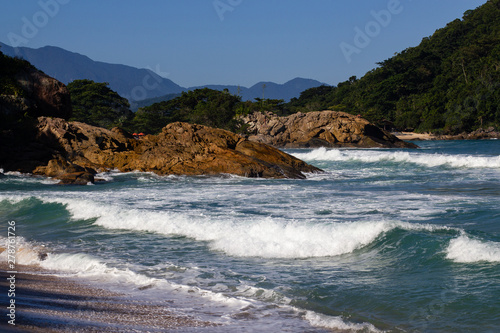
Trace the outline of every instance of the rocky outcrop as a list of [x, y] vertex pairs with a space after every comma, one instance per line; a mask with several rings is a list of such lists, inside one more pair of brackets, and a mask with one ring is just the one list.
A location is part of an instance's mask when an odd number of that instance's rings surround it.
[[496, 139], [500, 139], [500, 132], [496, 131], [494, 127], [490, 127], [486, 129], [480, 128], [472, 132], [468, 133], [463, 133], [456, 135], [439, 135], [434, 138], [437, 140], [475, 140]]
[[252, 141], [269, 144], [276, 147], [297, 148], [322, 147], [376, 147], [399, 148], [417, 148], [414, 144], [403, 141], [386, 131], [381, 129], [364, 119], [347, 113], [327, 110], [307, 113], [297, 113], [283, 118], [269, 112], [265, 113], [256, 112], [243, 118], [244, 123], [248, 126], [247, 131], [252, 134], [247, 138]]
[[85, 185], [89, 183], [93, 183], [95, 179], [94, 176], [96, 172], [93, 168], [85, 168], [75, 164], [69, 162], [60, 156], [57, 158], [53, 159], [48, 162], [47, 166], [40, 166], [35, 169], [34, 173], [51, 177], [60, 180], [60, 184], [68, 184]]
[[38, 122], [36, 140], [39, 146], [52, 153], [53, 158], [46, 164], [40, 165], [33, 170], [35, 174], [48, 176], [70, 182], [72, 178], [78, 183], [86, 183], [93, 180], [93, 175], [98, 171], [117, 169], [123, 172], [135, 170], [153, 172], [162, 175], [206, 175], [229, 174], [251, 177], [280, 178], [305, 178], [303, 172], [315, 172], [322, 171], [275, 148], [260, 143], [252, 142], [238, 135], [224, 130], [178, 122], [167, 125], [159, 135], [148, 135], [141, 139], [135, 139], [128, 133], [117, 128], [108, 130], [77, 122], [70, 122], [57, 118], [40, 117]]
[[65, 85], [37, 70], [30, 64], [23, 60], [7, 57], [0, 53], [0, 166], [6, 170], [15, 170], [23, 172], [31, 172], [40, 165], [47, 165], [48, 161], [52, 159], [54, 155], [53, 151], [36, 140], [37, 132], [35, 127], [38, 116], [49, 116], [67, 118], [71, 116], [72, 111], [70, 95]]
[[11, 94], [0, 93], [0, 113], [10, 119], [21, 119], [26, 113], [32, 117], [47, 116], [58, 117], [68, 119], [71, 115], [72, 111], [70, 95], [65, 85], [60, 82], [33, 68], [26, 67], [19, 70], [13, 77], [16, 87]]
[[49, 116], [67, 119], [71, 116], [72, 111], [70, 94], [66, 86], [55, 79], [35, 69], [22, 72], [17, 75], [17, 80], [23, 88], [28, 99], [35, 101], [35, 105], [30, 108], [35, 111], [35, 116]]
[[60, 180], [64, 184], [86, 184], [95, 180], [94, 176], [99, 171], [114, 169], [122, 171], [150, 171], [163, 175], [212, 175], [225, 173], [251, 177], [296, 178], [304, 178], [303, 172], [314, 172], [320, 170], [274, 148], [262, 144], [251, 142], [233, 133], [204, 126], [181, 123], [167, 125], [159, 135], [150, 135], [138, 140], [128, 133], [117, 128], [109, 130], [77, 122], [66, 122], [72, 113], [70, 96], [67, 89], [63, 84], [39, 71], [28, 63], [21, 60], [5, 57], [0, 52], [0, 71], [5, 77], [0, 94], [0, 170], [9, 171], [18, 171], [52, 177]]

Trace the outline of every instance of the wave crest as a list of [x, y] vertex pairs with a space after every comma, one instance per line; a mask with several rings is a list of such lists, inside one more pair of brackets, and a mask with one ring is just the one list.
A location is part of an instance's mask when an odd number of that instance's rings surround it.
[[406, 151], [354, 150], [346, 150], [319, 148], [310, 152], [304, 153], [293, 153], [294, 156], [307, 162], [314, 161], [359, 161], [369, 163], [388, 161], [403, 163], [412, 163], [429, 167], [446, 166], [457, 168], [500, 168], [500, 156], [484, 156], [462, 155], [439, 154], [411, 153]]
[[446, 258], [461, 263], [466, 263], [485, 262], [496, 263], [500, 262], [500, 243], [494, 242], [485, 242], [469, 238], [467, 235], [462, 235], [457, 238], [451, 240], [446, 250]]

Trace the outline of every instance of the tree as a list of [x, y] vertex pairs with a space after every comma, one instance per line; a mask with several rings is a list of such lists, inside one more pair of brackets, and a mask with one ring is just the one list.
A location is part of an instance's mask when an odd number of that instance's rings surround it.
[[156, 133], [169, 123], [178, 121], [201, 124], [207, 126], [226, 129], [232, 131], [236, 131], [239, 123], [235, 117], [237, 112], [241, 112], [244, 108], [240, 97], [232, 95], [227, 91], [219, 91], [205, 88], [187, 92], [183, 92], [181, 96], [171, 100], [153, 104], [153, 105], [139, 109], [132, 121], [134, 128], [143, 132]]
[[423, 39], [420, 45], [405, 50], [388, 59], [377, 64], [380, 66], [368, 72], [360, 79], [352, 77], [347, 81], [339, 83], [336, 87], [321, 87], [305, 90], [298, 99], [293, 99], [284, 107], [290, 112], [317, 110], [328, 108], [361, 115], [374, 122], [389, 120], [402, 129], [412, 128], [418, 131], [442, 131], [452, 133], [475, 130], [479, 127], [500, 126], [499, 115], [498, 87], [500, 83], [500, 0], [490, 0], [481, 7], [465, 12], [462, 20], [457, 19], [449, 23], [445, 28], [439, 29], [431, 36]]
[[134, 115], [130, 109], [130, 105], [127, 99], [123, 98], [117, 93], [109, 88], [108, 83], [98, 83], [91, 80], [76, 80], [68, 84], [68, 89], [71, 95], [71, 99], [73, 110], [73, 115], [70, 120], [83, 122], [92, 125], [107, 128], [111, 128], [117, 126], [122, 127], [127, 126]]

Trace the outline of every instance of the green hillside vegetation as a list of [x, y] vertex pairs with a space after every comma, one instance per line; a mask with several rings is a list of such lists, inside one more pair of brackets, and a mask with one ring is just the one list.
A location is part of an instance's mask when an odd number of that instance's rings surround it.
[[26, 96], [26, 92], [18, 81], [17, 76], [29, 70], [35, 69], [35, 67], [27, 61], [16, 57], [11, 57], [4, 54], [0, 50], [0, 130], [4, 130], [13, 131], [27, 125], [29, 127], [38, 115], [37, 110], [33, 108], [29, 108], [25, 101], [30, 96]]
[[131, 104], [131, 110], [134, 112], [138, 111], [139, 108], [141, 108], [149, 106], [156, 103], [160, 103], [164, 101], [168, 101], [181, 96], [183, 94], [181, 93], [177, 93], [173, 94], [169, 94], [162, 96], [150, 98], [138, 101], [133, 101]]
[[236, 132], [242, 132], [244, 129], [237, 116], [247, 114], [250, 112], [262, 110], [271, 110], [279, 114], [284, 106], [284, 100], [259, 99], [255, 102], [248, 101], [242, 102], [241, 97], [230, 94], [228, 90], [220, 91], [207, 88], [204, 88], [182, 93], [180, 97], [154, 104], [150, 106], [141, 108], [137, 111], [132, 121], [132, 126], [135, 131], [152, 133], [156, 133], [169, 123], [178, 121], [201, 124], [212, 127], [220, 128]]
[[339, 110], [361, 115], [375, 122], [389, 121], [394, 123], [397, 128], [423, 132], [427, 131], [453, 134], [465, 131], [469, 132], [480, 127], [494, 126], [498, 127], [500, 123], [500, 0], [491, 0], [477, 9], [465, 12], [462, 20], [458, 19], [450, 23], [444, 28], [438, 30], [431, 36], [423, 39], [420, 45], [405, 50], [391, 58], [379, 63], [379, 67], [369, 72], [361, 79], [353, 77], [335, 87], [319, 87], [304, 91], [298, 99], [294, 99], [286, 106], [289, 113], [325, 109]]
[[[180, 121], [199, 124], [226, 129], [235, 132], [243, 132], [244, 128], [236, 116], [255, 111], [269, 110], [279, 114], [284, 113], [284, 100], [262, 99], [257, 98], [255, 102], [248, 101], [242, 102], [241, 97], [230, 94], [228, 90], [220, 91], [206, 88], [185, 92], [172, 99], [141, 108], [135, 113], [131, 111], [129, 101], [110, 88], [107, 82], [102, 83], [84, 79], [72, 81], [67, 86], [71, 98], [72, 114], [69, 120], [82, 122], [92, 125], [110, 129], [116, 126], [123, 128], [131, 132], [142, 132], [152, 134], [160, 132], [163, 127], [172, 122]], [[0, 128], [12, 129], [15, 123], [33, 122], [37, 115], [31, 115], [29, 107], [24, 113], [13, 113], [7, 110], [12, 104], [12, 97], [23, 99], [25, 93], [16, 78], [16, 74], [23, 70], [36, 68], [24, 60], [7, 56], [0, 52], [0, 117]]]
[[110, 128], [116, 126], [123, 127], [127, 127], [134, 115], [130, 109], [129, 101], [122, 97], [117, 93], [109, 88], [108, 83], [99, 83], [89, 80], [76, 80], [66, 85], [71, 95], [71, 100], [73, 111], [73, 117], [69, 120], [83, 122], [92, 125], [106, 128]]
[[148, 131], [157, 132], [168, 123], [179, 121], [199, 124], [226, 129], [234, 129], [235, 125], [235, 108], [241, 99], [226, 92], [220, 92], [206, 88], [182, 93], [180, 97], [167, 101], [156, 103], [148, 107], [142, 108], [138, 110], [133, 120], [134, 126], [139, 131]]
[[[139, 108], [136, 114], [132, 112], [128, 101], [109, 88], [108, 83], [99, 83], [89, 80], [77, 80], [68, 84], [73, 110], [73, 120], [107, 128], [118, 126], [132, 132], [157, 133], [167, 124], [177, 121], [196, 123], [242, 133], [246, 131], [238, 116], [257, 111], [270, 111], [280, 115], [329, 109], [358, 114], [380, 125], [390, 124], [398, 129], [449, 134], [472, 131], [480, 127], [500, 126], [500, 0], [491, 0], [477, 9], [466, 11], [462, 20], [457, 19], [423, 40], [419, 46], [407, 49], [384, 61], [360, 79], [353, 77], [335, 87], [321, 86], [303, 91], [300, 96], [285, 104], [283, 100], [263, 99], [242, 102], [241, 96], [233, 95], [228, 90], [220, 91], [206, 88], [185, 92], [175, 98]], [[32, 66], [26, 61], [5, 56], [0, 51], [0, 96], [16, 96], [23, 93], [15, 79], [17, 69]]]
[[179, 121], [200, 124], [212, 127], [225, 129], [235, 132], [242, 132], [244, 128], [237, 116], [260, 110], [271, 110], [277, 113], [282, 113], [285, 104], [283, 100], [259, 99], [255, 102], [242, 102], [241, 97], [230, 94], [227, 90], [221, 91], [204, 88], [182, 93], [179, 97], [140, 108], [136, 113], [132, 112], [128, 101], [109, 88], [108, 83], [99, 83], [89, 80], [75, 80], [67, 85], [71, 95], [73, 115], [70, 120], [83, 122], [91, 125], [103, 127], [109, 129], [116, 126], [121, 127], [131, 132], [142, 132], [150, 134], [155, 134], [160, 132], [162, 128], [170, 123]]
[[15, 78], [15, 75], [26, 68], [34, 68], [30, 63], [22, 59], [7, 56], [0, 52], [0, 89], [1, 95], [8, 95], [19, 96], [23, 94], [23, 91], [19, 84]]
[[[24, 91], [15, 78], [16, 74], [27, 68], [34, 68], [30, 63], [24, 60], [7, 56], [0, 52], [0, 109], [2, 109], [0, 113], [0, 128], [8, 128], [11, 124], [23, 120], [19, 119], [19, 115], [14, 112], [8, 112], [3, 108], [11, 102], [9, 96], [16, 98], [21, 98], [25, 97]], [[26, 112], [23, 117], [30, 117], [29, 112]]]

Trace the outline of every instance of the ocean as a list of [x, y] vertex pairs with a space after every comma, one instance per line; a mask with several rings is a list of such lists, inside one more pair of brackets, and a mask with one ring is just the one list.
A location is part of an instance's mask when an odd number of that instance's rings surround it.
[[[153, 303], [168, 300], [170, 310], [221, 325], [215, 327], [181, 328], [176, 332], [496, 332], [500, 330], [500, 141], [416, 141], [421, 149], [298, 149], [285, 151], [326, 171], [318, 174], [308, 174], [305, 180], [279, 179], [251, 179], [228, 175], [213, 177], [158, 176], [150, 173], [108, 172], [98, 175], [107, 181], [86, 186], [58, 186], [52, 180], [9, 172], [0, 179], [0, 218], [4, 230], [0, 235], [2, 243], [7, 241], [8, 221], [15, 221], [18, 246], [17, 262], [41, 267], [63, 277]], [[0, 257], [7, 261], [5, 250]]]

